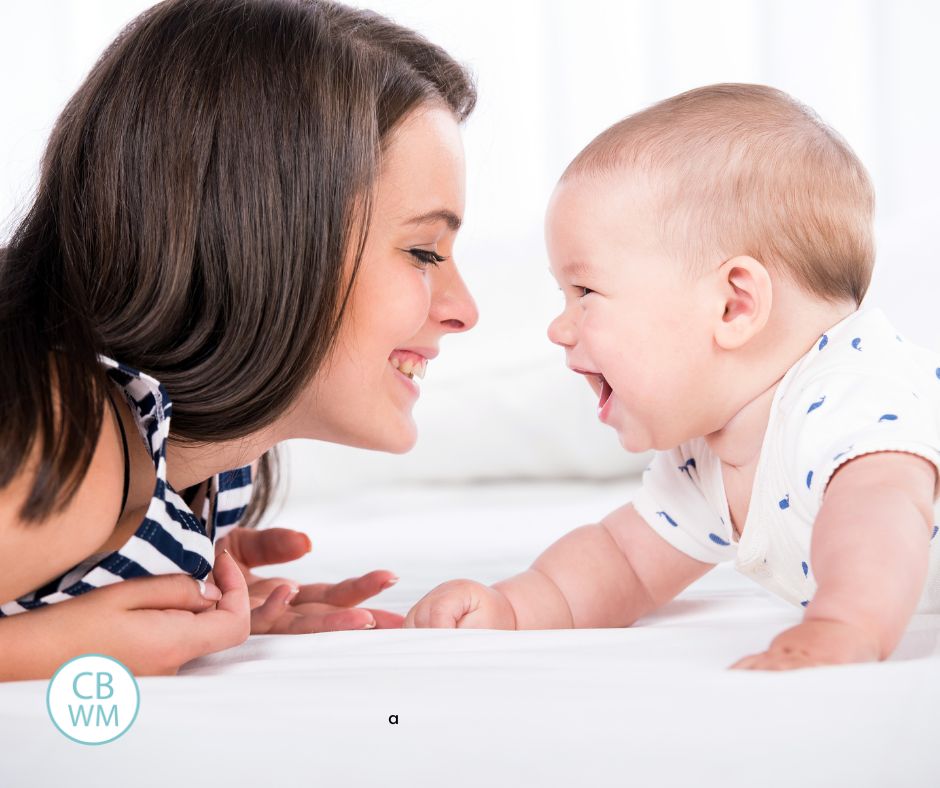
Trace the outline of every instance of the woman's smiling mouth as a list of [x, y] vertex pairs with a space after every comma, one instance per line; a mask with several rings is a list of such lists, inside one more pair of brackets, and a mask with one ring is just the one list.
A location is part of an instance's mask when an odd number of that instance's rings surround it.
[[438, 355], [438, 350], [431, 348], [420, 348], [418, 349], [397, 349], [393, 351], [388, 360], [389, 364], [395, 369], [398, 376], [408, 380], [412, 388], [417, 392], [417, 386], [413, 381], [416, 376], [421, 379], [425, 377], [428, 361]]
[[410, 379], [417, 377], [423, 379], [426, 373], [427, 359], [416, 361], [409, 358], [404, 359], [394, 355], [388, 359], [392, 366]]

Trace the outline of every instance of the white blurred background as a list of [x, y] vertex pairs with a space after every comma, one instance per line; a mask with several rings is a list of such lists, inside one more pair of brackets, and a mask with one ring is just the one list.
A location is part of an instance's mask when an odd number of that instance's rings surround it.
[[[734, 81], [771, 83], [809, 104], [845, 136], [871, 171], [878, 198], [877, 233], [879, 250], [874, 283], [866, 303], [880, 304], [907, 338], [940, 351], [940, 273], [934, 236], [940, 205], [935, 186], [940, 175], [940, 106], [935, 95], [940, 69], [940, 3], [912, 0], [833, 0], [823, 3], [807, 0], [579, 0], [479, 0], [469, 3], [417, 0], [377, 0], [364, 4], [422, 32], [473, 69], [481, 99], [465, 130], [468, 171], [467, 213], [456, 250], [459, 263], [482, 314], [474, 332], [445, 339], [441, 356], [430, 365], [415, 412], [420, 432], [418, 445], [409, 455], [386, 455], [303, 441], [289, 443], [291, 498], [322, 497], [368, 487], [414, 481], [512, 480], [534, 478], [615, 478], [641, 469], [648, 458], [623, 453], [614, 435], [596, 421], [594, 394], [564, 366], [562, 351], [547, 342], [546, 326], [562, 302], [549, 272], [542, 241], [542, 215], [552, 186], [566, 164], [596, 133], [622, 117], [664, 97], [707, 83]], [[5, 238], [29, 203], [42, 150], [56, 115], [115, 33], [151, 2], [136, 0], [34, 0], [0, 5], [0, 238]]]

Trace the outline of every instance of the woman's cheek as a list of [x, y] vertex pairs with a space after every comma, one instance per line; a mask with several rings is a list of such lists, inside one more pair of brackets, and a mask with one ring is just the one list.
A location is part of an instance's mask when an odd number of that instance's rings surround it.
[[402, 291], [397, 313], [402, 326], [409, 326], [405, 331], [407, 340], [416, 335], [428, 320], [431, 304], [431, 293], [430, 272], [414, 277], [407, 288]]

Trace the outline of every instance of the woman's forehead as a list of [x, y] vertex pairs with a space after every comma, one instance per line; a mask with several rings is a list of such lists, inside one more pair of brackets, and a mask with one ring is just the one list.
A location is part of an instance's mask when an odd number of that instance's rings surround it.
[[442, 220], [455, 231], [462, 220], [464, 205], [465, 173], [463, 146], [457, 121], [449, 110], [433, 106], [411, 114], [395, 132], [385, 152], [377, 186], [377, 208], [381, 208], [398, 222], [420, 224]]

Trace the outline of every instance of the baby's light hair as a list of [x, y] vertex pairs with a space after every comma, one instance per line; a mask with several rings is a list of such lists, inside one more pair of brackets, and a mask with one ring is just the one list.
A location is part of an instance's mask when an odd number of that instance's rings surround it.
[[690, 275], [712, 267], [735, 255], [748, 255], [789, 276], [806, 291], [830, 302], [851, 299], [860, 304], [869, 286], [874, 260], [873, 228], [874, 192], [865, 168], [844, 139], [810, 109], [776, 88], [747, 84], [719, 84], [699, 88], [671, 97], [624, 119], [602, 132], [578, 154], [562, 175], [562, 181], [582, 176], [639, 177], [652, 188], [652, 208], [658, 219], [664, 246], [688, 265]]

